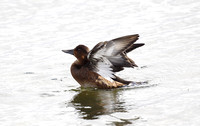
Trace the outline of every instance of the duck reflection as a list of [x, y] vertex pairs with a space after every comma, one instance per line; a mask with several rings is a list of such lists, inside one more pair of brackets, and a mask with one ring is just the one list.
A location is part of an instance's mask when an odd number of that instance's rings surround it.
[[87, 119], [97, 119], [99, 115], [110, 114], [114, 112], [126, 112], [126, 111], [123, 105], [123, 100], [119, 98], [121, 94], [120, 94], [119, 90], [115, 89], [111, 90], [83, 90], [83, 89], [72, 99], [71, 103], [79, 112], [82, 118]]

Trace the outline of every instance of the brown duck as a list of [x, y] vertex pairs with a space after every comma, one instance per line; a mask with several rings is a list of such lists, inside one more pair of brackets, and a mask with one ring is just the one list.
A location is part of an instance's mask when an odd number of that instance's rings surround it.
[[128, 84], [132, 82], [133, 81], [127, 81], [115, 75], [115, 73], [124, 70], [124, 67], [137, 67], [137, 66], [134, 61], [129, 58], [128, 58], [126, 54], [135, 49], [144, 45], [144, 43], [135, 43], [136, 39], [137, 41], [139, 37], [138, 33], [134, 35], [130, 35], [121, 37], [108, 41], [98, 43], [91, 51], [87, 46], [83, 45], [78, 45], [75, 49], [69, 50], [62, 50], [63, 52], [68, 53], [74, 55], [77, 59], [71, 66], [71, 73], [73, 77], [81, 86], [86, 87], [91, 87], [105, 89], [120, 87]]

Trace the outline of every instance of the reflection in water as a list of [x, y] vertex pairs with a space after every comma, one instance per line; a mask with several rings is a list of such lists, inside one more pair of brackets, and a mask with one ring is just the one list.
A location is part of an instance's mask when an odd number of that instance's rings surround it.
[[127, 112], [126, 109], [125, 101], [122, 96], [122, 94], [124, 91], [136, 89], [141, 88], [147, 88], [158, 85], [156, 84], [148, 84], [148, 81], [144, 81], [146, 82], [137, 82], [129, 85], [122, 88], [110, 89], [111, 90], [91, 89], [85, 89], [87, 88], [79, 89], [75, 89], [71, 90], [74, 91], [78, 92], [78, 94], [74, 96], [72, 100], [68, 103], [68, 105], [75, 108], [79, 113], [80, 117], [87, 120], [90, 119], [97, 119], [102, 115], [108, 115], [120, 121], [109, 121], [111, 122], [107, 124], [110, 125], [121, 126], [125, 125], [130, 124], [133, 124], [131, 123], [141, 118], [139, 117], [125, 119], [118, 117], [113, 116], [112, 112], [113, 113], [118, 112]]
[[120, 93], [118, 89], [108, 90], [101, 90], [87, 89], [83, 89], [72, 99], [71, 103], [80, 113], [81, 117], [85, 119], [97, 119], [99, 115], [110, 114], [114, 112], [126, 112], [126, 111], [123, 105], [124, 102], [119, 100], [123, 100], [119, 98], [120, 94]]

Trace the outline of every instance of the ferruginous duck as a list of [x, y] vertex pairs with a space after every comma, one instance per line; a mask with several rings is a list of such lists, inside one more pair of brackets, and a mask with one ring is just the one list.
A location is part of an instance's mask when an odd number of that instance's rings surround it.
[[107, 89], [121, 87], [128, 84], [132, 82], [133, 81], [127, 81], [115, 75], [115, 73], [124, 70], [124, 67], [133, 67], [131, 68], [137, 67], [137, 66], [133, 60], [129, 58], [126, 54], [135, 49], [144, 45], [144, 43], [135, 43], [137, 39], [138, 41], [139, 35], [137, 34], [134, 35], [130, 35], [121, 37], [108, 41], [98, 43], [91, 51], [87, 46], [83, 45], [79, 45], [75, 48], [71, 50], [62, 50], [63, 52], [68, 53], [74, 55], [77, 59], [71, 66], [71, 73], [73, 77], [81, 86], [86, 87], [92, 87], [96, 88]]

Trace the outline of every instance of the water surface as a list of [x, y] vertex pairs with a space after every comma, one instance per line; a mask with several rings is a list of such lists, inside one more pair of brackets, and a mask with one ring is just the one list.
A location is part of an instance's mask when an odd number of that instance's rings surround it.
[[[22, 0], [18, 1], [8, 0], [1, 0], [0, 3], [0, 97], [0, 125], [3, 126], [68, 126], [97, 125], [101, 126], [105, 125], [120, 126], [124, 125], [145, 126], [200, 126], [200, 85], [200, 35], [200, 4], [199, 0], [166, 0], [162, 1], [154, 0], [127, 0], [123, 1], [111, 0], [78, 0], [74, 1], [70, 0], [44, 0], [40, 1], [30, 0]], [[90, 49], [96, 44], [101, 41], [105, 41], [122, 36], [131, 34], [140, 34], [140, 38], [137, 43], [146, 43], [144, 46], [128, 54], [128, 56], [134, 60], [139, 67], [134, 69], [126, 69], [117, 75], [125, 79], [140, 82], [149, 82], [141, 86], [131, 86], [110, 90], [82, 89], [78, 83], [73, 79], [70, 73], [70, 65], [75, 61], [74, 57], [60, 51], [64, 49], [70, 49], [80, 44], [86, 44]]]

